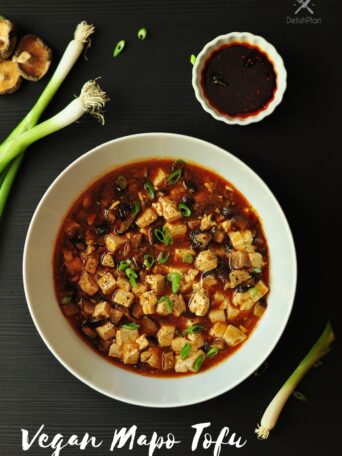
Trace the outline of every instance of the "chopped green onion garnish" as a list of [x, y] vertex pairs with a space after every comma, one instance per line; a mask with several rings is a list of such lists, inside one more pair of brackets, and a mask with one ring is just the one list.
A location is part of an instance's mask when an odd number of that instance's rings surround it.
[[178, 206], [179, 209], [184, 217], [190, 217], [191, 215], [191, 211], [189, 207], [184, 203], [180, 203]]
[[162, 229], [156, 228], [154, 231], [155, 236], [159, 241], [165, 245], [171, 245], [173, 242], [172, 236], [170, 232], [167, 228], [163, 227]]
[[128, 260], [121, 261], [118, 266], [118, 271], [123, 271], [127, 269], [131, 263], [131, 260], [127, 259]]
[[165, 295], [160, 298], [159, 298], [158, 302], [162, 302], [165, 301], [166, 303], [167, 312], [172, 313], [173, 309], [173, 303], [170, 299], [169, 296]]
[[196, 372], [199, 371], [202, 366], [205, 359], [205, 356], [202, 354], [200, 354], [197, 358], [194, 363], [193, 368]]
[[188, 343], [185, 343], [180, 352], [180, 356], [182, 360], [185, 360], [190, 355], [192, 347], [190, 343], [186, 342]]
[[126, 43], [125, 40], [120, 40], [116, 45], [114, 49], [113, 56], [116, 57], [120, 55], [124, 48]]
[[209, 350], [206, 355], [208, 357], [212, 357], [216, 356], [219, 351], [219, 348], [216, 346], [212, 346]]
[[177, 170], [181, 168], [185, 165], [185, 162], [183, 160], [179, 159], [178, 159], [174, 161], [171, 167], [172, 172], [173, 171]]
[[126, 323], [121, 325], [121, 328], [126, 329], [132, 330], [137, 329], [141, 326], [140, 325], [136, 323]]
[[65, 305], [63, 304], [69, 304], [71, 302], [72, 298], [73, 297], [67, 296], [66, 296], [62, 298], [61, 303], [61, 304]]
[[147, 270], [151, 269], [155, 261], [154, 256], [151, 254], [145, 254], [144, 257], [144, 265]]
[[173, 272], [168, 273], [167, 278], [167, 280], [171, 282], [171, 285], [172, 293], [176, 293], [180, 290], [181, 274], [178, 272], [175, 271]]
[[261, 269], [259, 268], [254, 268], [253, 271], [255, 273], [261, 273]]
[[167, 262], [169, 258], [169, 254], [164, 252], [160, 252], [157, 258], [157, 263], [159, 264], [163, 264]]
[[144, 185], [144, 188], [147, 192], [150, 198], [153, 199], [155, 196], [155, 191], [152, 182], [149, 180], [147, 180]]
[[126, 276], [127, 276], [133, 288], [137, 286], [136, 278], [137, 280], [138, 275], [134, 269], [128, 267], [125, 272], [126, 272]]
[[182, 168], [181, 168], [174, 171], [166, 178], [166, 180], [167, 184], [172, 185], [176, 184], [179, 180], [182, 174]]
[[132, 215], [134, 216], [138, 214], [140, 210], [141, 206], [141, 205], [139, 200], [135, 200], [132, 204]]
[[117, 177], [115, 185], [116, 185], [116, 189], [121, 192], [127, 188], [127, 179], [123, 176], [121, 175]]
[[294, 391], [293, 396], [297, 399], [303, 402], [307, 402], [308, 400], [306, 396], [302, 393], [298, 391]]
[[144, 40], [147, 36], [147, 29], [144, 27], [142, 27], [142, 28], [138, 30], [137, 35], [138, 39], [140, 40]]
[[184, 330], [183, 334], [196, 334], [202, 332], [203, 328], [203, 326], [198, 324], [194, 324], [188, 327]]
[[191, 54], [190, 57], [190, 62], [193, 66], [195, 64], [197, 57], [193, 54]]
[[190, 264], [192, 263], [194, 258], [192, 254], [188, 253], [186, 253], [183, 257], [183, 262], [186, 263]]

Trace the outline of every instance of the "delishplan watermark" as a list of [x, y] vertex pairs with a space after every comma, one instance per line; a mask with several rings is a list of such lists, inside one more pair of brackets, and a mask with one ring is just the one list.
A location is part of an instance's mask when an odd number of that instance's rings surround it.
[[294, 7], [293, 16], [286, 16], [286, 24], [300, 25], [304, 24], [305, 25], [317, 25], [322, 23], [322, 19], [315, 14], [315, 4], [313, 0], [296, 0], [293, 5]]

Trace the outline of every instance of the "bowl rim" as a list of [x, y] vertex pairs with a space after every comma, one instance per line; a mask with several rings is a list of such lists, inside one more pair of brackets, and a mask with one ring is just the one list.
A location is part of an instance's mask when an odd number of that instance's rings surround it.
[[[197, 99], [204, 110], [217, 120], [224, 122], [230, 125], [239, 125], [243, 126], [258, 122], [270, 115], [281, 102], [287, 86], [287, 72], [284, 65], [284, 61], [274, 46], [264, 38], [258, 35], [255, 35], [249, 32], [231, 32], [229, 33], [220, 35], [206, 43], [198, 55], [192, 69], [192, 85]], [[231, 117], [227, 114], [223, 114], [214, 107], [205, 96], [201, 85], [202, 73], [203, 67], [209, 56], [224, 44], [234, 43], [235, 42], [248, 43], [257, 47], [263, 52], [267, 54], [273, 64], [277, 79], [277, 86], [274, 97], [269, 103], [267, 107], [256, 114], [245, 117]]]
[[[80, 381], [96, 391], [108, 397], [133, 405], [155, 408], [171, 408], [182, 407], [204, 402], [219, 396], [229, 391], [247, 379], [269, 356], [279, 341], [284, 332], [293, 308], [297, 285], [297, 258], [294, 240], [289, 224], [283, 211], [277, 199], [269, 188], [259, 175], [239, 158], [217, 145], [212, 143], [192, 136], [168, 132], [148, 132], [128, 135], [107, 141], [93, 148], [79, 157], [68, 165], [54, 180], [47, 189], [38, 204], [31, 219], [24, 244], [22, 268], [24, 291], [27, 304], [31, 317], [38, 332], [47, 347], [57, 360], [73, 375]], [[290, 293], [287, 301], [289, 302], [286, 315], [282, 322], [279, 332], [262, 356], [258, 359], [256, 363], [250, 363], [249, 368], [245, 370], [238, 380], [228, 386], [207, 394], [197, 400], [184, 400], [178, 403], [172, 402], [154, 403], [152, 404], [143, 400], [132, 400], [115, 393], [107, 391], [82, 376], [71, 364], [64, 360], [62, 355], [58, 354], [50, 342], [48, 337], [40, 326], [36, 317], [35, 306], [31, 304], [30, 297], [28, 279], [27, 275], [28, 259], [28, 254], [31, 235], [34, 229], [36, 220], [41, 209], [53, 188], [61, 181], [71, 168], [77, 166], [79, 162], [85, 160], [91, 155], [97, 153], [98, 150], [113, 143], [119, 143], [132, 139], [148, 137], [165, 138], [169, 137], [194, 141], [215, 148], [222, 156], [227, 154], [239, 165], [248, 170], [270, 196], [277, 208], [288, 237], [289, 245], [291, 250], [292, 270], [292, 275], [293, 281], [290, 285]], [[158, 377], [159, 380], [165, 381], [178, 380], [172, 377]], [[217, 365], [207, 371], [204, 371], [202, 375], [206, 372], [212, 371]], [[132, 373], [137, 377], [140, 375]], [[101, 176], [95, 176], [96, 179]]]

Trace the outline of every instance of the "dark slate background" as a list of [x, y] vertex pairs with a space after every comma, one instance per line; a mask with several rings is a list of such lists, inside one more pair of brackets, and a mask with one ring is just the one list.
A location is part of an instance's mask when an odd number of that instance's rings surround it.
[[[1, 0], [0, 13], [9, 17], [25, 32], [40, 34], [54, 49], [53, 67], [57, 63], [77, 23], [84, 19], [93, 22], [97, 28], [92, 47], [88, 53], [89, 62], [80, 59], [46, 113], [55, 113], [66, 104], [88, 79], [101, 76], [101, 83], [111, 98], [106, 115], [106, 125], [102, 128], [90, 116], [30, 148], [16, 181], [0, 229], [0, 454], [6, 456], [21, 455], [21, 427], [34, 432], [43, 422], [50, 435], [90, 432], [107, 443], [100, 449], [81, 453], [106, 455], [114, 428], [136, 424], [142, 432], [173, 432], [183, 443], [167, 453], [163, 450], [155, 454], [189, 455], [192, 434], [190, 425], [201, 422], [211, 422], [214, 438], [224, 425], [249, 441], [243, 449], [224, 447], [220, 454], [317, 456], [341, 454], [338, 449], [341, 402], [341, 358], [338, 352], [339, 341], [320, 367], [312, 370], [298, 389], [309, 398], [306, 403], [290, 398], [276, 429], [267, 442], [258, 441], [253, 434], [254, 427], [271, 398], [321, 332], [327, 320], [331, 319], [338, 338], [341, 330], [341, 152], [339, 148], [340, 130], [340, 47], [338, 37], [341, 9], [338, 0], [315, 0], [314, 11], [321, 24], [286, 24], [286, 18], [295, 12], [294, 0], [267, 1], [263, 0], [148, 0], [82, 0]], [[293, 312], [285, 332], [269, 359], [269, 369], [260, 377], [253, 376], [228, 393], [208, 402], [183, 409], [156, 410], [128, 405], [104, 397], [78, 381], [55, 360], [40, 338], [30, 318], [23, 291], [21, 266], [24, 241], [29, 223], [36, 205], [51, 182], [72, 161], [98, 144], [124, 135], [151, 131], [166, 131], [192, 135], [214, 143], [230, 151], [251, 166], [272, 189], [287, 215], [296, 241], [299, 264], [299, 284]], [[197, 54], [205, 43], [217, 35], [237, 30], [260, 34], [273, 43], [283, 57], [288, 71], [288, 88], [283, 101], [274, 114], [260, 123], [246, 127], [228, 126], [215, 120], [203, 111], [195, 99], [191, 84], [190, 53]], [[0, 137], [5, 138], [36, 100], [47, 81], [48, 77], [38, 83], [24, 83], [17, 94], [0, 98]], [[116, 61], [112, 57], [113, 45], [123, 37], [128, 43], [126, 51]], [[148, 41], [140, 42], [134, 37], [141, 26], [149, 27]], [[136, 447], [132, 453], [127, 449], [117, 450], [118, 454], [148, 455], [147, 448]], [[35, 449], [28, 454], [49, 455], [52, 451]], [[79, 450], [69, 449], [61, 454], [77, 455]], [[201, 449], [195, 454], [210, 455], [212, 451]]]

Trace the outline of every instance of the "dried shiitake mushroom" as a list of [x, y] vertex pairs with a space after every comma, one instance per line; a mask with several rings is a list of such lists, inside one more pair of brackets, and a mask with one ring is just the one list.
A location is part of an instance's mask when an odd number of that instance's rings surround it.
[[32, 81], [36, 81], [40, 79], [45, 75], [49, 68], [51, 63], [52, 53], [51, 49], [46, 45], [42, 39], [34, 35], [25, 35], [21, 40], [12, 59], [18, 66], [19, 71], [23, 78]]
[[9, 20], [1, 16], [0, 17], [0, 60], [5, 60], [9, 58], [12, 54], [14, 50], [16, 44], [17, 38], [17, 30], [15, 25]]
[[10, 94], [16, 91], [19, 87], [22, 79], [18, 69], [18, 65], [10, 60], [4, 60], [0, 62], [0, 95]]

